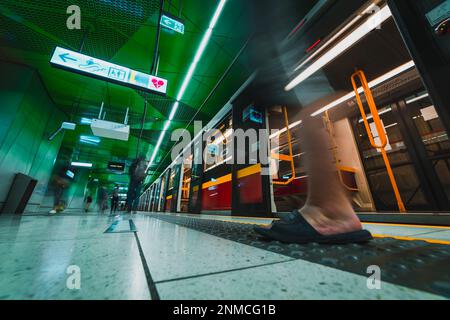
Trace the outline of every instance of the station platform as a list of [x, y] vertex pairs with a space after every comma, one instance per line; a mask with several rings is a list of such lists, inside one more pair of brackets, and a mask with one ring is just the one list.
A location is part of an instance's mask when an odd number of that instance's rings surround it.
[[[72, 214], [24, 216], [0, 215], [0, 299], [106, 299], [179, 300], [233, 299], [264, 300], [279, 299], [306, 300], [310, 299], [405, 300], [450, 299], [450, 276], [447, 267], [450, 261], [450, 227], [369, 223], [363, 226], [374, 234], [375, 239], [367, 244], [350, 245], [286, 244], [261, 240], [252, 230], [255, 224], [269, 224], [271, 219], [217, 216], [143, 213], [110, 217], [94, 213], [84, 214]], [[381, 289], [369, 289], [367, 268], [374, 265], [381, 268]], [[70, 265], [79, 267], [81, 288], [74, 290], [67, 285]]]

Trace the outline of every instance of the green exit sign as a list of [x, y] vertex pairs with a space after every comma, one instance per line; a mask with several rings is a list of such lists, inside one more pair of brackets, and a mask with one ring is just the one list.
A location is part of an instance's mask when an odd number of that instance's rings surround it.
[[164, 27], [175, 31], [179, 33], [184, 34], [184, 28], [185, 30], [184, 24], [180, 21], [172, 17], [165, 13], [164, 13], [161, 18], [160, 24]]

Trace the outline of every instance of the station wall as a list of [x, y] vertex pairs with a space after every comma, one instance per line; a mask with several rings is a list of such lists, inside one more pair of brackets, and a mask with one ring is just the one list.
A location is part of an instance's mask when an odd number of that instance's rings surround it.
[[0, 78], [0, 99], [1, 103], [0, 110], [0, 209], [3, 205], [16, 173], [22, 173], [37, 179], [38, 183], [26, 208], [27, 212], [32, 211], [39, 207], [46, 192], [51, 173], [62, 141], [62, 135], [57, 136], [53, 141], [48, 141], [48, 137], [59, 127], [64, 118], [64, 114], [58, 109], [49, 96], [37, 72], [25, 66], [0, 61], [0, 69], [5, 76]]

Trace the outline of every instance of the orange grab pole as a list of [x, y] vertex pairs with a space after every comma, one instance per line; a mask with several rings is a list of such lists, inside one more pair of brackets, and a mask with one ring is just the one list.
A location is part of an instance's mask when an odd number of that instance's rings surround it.
[[[370, 142], [373, 148], [380, 149], [388, 174], [392, 187], [394, 191], [399, 210], [400, 212], [405, 213], [406, 209], [402, 200], [387, 154], [385, 148], [387, 144], [387, 137], [380, 119], [379, 115], [373, 96], [366, 78], [364, 72], [358, 69], [351, 77], [351, 80], [356, 96], [357, 103], [359, 107]], [[371, 131], [358, 88], [356, 81], [358, 77], [362, 85], [363, 91], [375, 124], [380, 141], [380, 145], [377, 145]]]
[[[333, 156], [335, 161], [338, 174], [341, 184], [348, 190], [353, 192], [355, 191], [359, 191], [359, 189], [348, 186], [345, 182], [343, 178], [341, 170], [345, 170], [343, 169], [345, 168], [340, 165], [340, 161], [338, 157], [337, 149], [337, 145], [334, 137], [333, 126], [330, 119], [328, 110], [324, 114], [324, 120], [327, 131], [328, 134], [331, 142], [332, 142], [332, 146]], [[348, 171], [350, 170], [346, 170], [344, 171]]]
[[289, 150], [289, 156], [282, 155], [278, 154], [272, 154], [272, 158], [290, 161], [291, 166], [292, 176], [291, 178], [285, 181], [273, 181], [274, 186], [275, 185], [288, 185], [293, 181], [294, 181], [296, 177], [295, 172], [295, 165], [293, 156], [292, 141], [291, 132], [290, 132], [288, 115], [287, 108], [283, 107], [284, 112], [285, 124], [287, 131], [288, 142]]

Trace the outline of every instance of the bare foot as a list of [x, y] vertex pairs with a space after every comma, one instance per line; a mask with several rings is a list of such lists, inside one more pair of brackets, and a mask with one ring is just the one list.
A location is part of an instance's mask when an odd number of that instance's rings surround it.
[[337, 208], [334, 210], [325, 210], [316, 206], [307, 205], [298, 211], [312, 227], [318, 232], [323, 235], [333, 235], [358, 231], [362, 230], [362, 226], [360, 221], [351, 206], [348, 208]]

